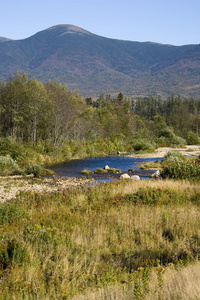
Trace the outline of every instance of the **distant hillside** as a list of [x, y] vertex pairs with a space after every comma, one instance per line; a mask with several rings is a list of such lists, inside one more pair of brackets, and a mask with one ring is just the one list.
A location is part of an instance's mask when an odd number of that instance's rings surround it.
[[44, 82], [51, 80], [56, 80], [67, 85], [69, 89], [76, 89], [84, 96], [98, 96], [102, 93], [107, 94], [117, 94], [120, 92], [127, 96], [148, 96], [149, 94], [160, 95], [166, 97], [172, 93], [190, 97], [200, 97], [200, 45], [173, 46], [147, 42], [144, 43], [111, 39], [99, 36], [91, 33], [81, 28], [71, 25], [57, 25], [36, 34], [26, 39], [20, 40], [10, 40], [6, 38], [0, 37], [0, 80], [6, 80], [17, 71], [26, 72], [30, 75]]

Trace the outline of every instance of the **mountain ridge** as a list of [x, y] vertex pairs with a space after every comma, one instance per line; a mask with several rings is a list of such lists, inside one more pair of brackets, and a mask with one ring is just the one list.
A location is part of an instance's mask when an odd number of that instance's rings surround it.
[[144, 97], [150, 94], [159, 95], [166, 97], [173, 93], [186, 97], [199, 97], [200, 71], [200, 44], [195, 44], [179, 46], [168, 45], [151, 42], [141, 42], [121, 40], [106, 38], [92, 33], [75, 25], [65, 24], [50, 27], [22, 40], [10, 40], [6, 38], [0, 37], [0, 80], [6, 80], [17, 71], [26, 72], [30, 75], [44, 82], [51, 80], [56, 80], [67, 85], [69, 89], [76, 89], [85, 97], [95, 97], [102, 93], [107, 94], [117, 94], [122, 91], [125, 96], [136, 97], [140, 96]]

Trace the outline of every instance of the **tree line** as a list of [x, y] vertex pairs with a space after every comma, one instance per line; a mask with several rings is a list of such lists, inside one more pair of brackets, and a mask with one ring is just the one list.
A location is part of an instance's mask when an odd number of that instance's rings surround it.
[[86, 142], [92, 144], [97, 140], [105, 140], [120, 144], [128, 150], [134, 149], [143, 150], [157, 146], [164, 146], [172, 144], [199, 143], [200, 109], [200, 99], [183, 99], [179, 96], [171, 96], [167, 100], [157, 99], [152, 96], [145, 99], [141, 99], [133, 100], [124, 98], [121, 92], [116, 98], [109, 95], [100, 95], [98, 99], [94, 101], [90, 98], [83, 99], [76, 91], [71, 91], [59, 83], [50, 81], [44, 84], [34, 78], [28, 78], [28, 74], [16, 73], [16, 75], [7, 82], [1, 82], [0, 87], [0, 138], [10, 138], [15, 141], [25, 144], [28, 143], [35, 146], [43, 140], [56, 147], [62, 147], [68, 141], [78, 141], [83, 144]]
[[168, 126], [173, 129], [174, 133], [179, 136], [185, 139], [190, 144], [195, 143], [199, 143], [200, 123], [200, 99], [188, 98], [182, 99], [179, 95], [177, 96], [171, 95], [167, 100], [163, 100], [159, 97], [157, 99], [151, 96], [146, 99], [139, 99], [136, 101], [132, 102], [132, 109], [135, 114], [146, 120], [150, 121], [155, 122], [158, 116], [162, 117], [163, 121]]
[[57, 82], [48, 82], [44, 84], [34, 78], [29, 79], [27, 74], [18, 73], [7, 82], [0, 83], [0, 133], [1, 137], [11, 137], [12, 139], [23, 143], [30, 142], [35, 145], [42, 140], [49, 141], [57, 146], [62, 145], [67, 139], [80, 140], [84, 139], [89, 140], [100, 138], [111, 138], [118, 135], [127, 136], [134, 130], [132, 122], [133, 113], [129, 108], [127, 103], [123, 103], [119, 101], [108, 101], [100, 98], [95, 105], [88, 105], [86, 101], [75, 91], [70, 91], [64, 86]]

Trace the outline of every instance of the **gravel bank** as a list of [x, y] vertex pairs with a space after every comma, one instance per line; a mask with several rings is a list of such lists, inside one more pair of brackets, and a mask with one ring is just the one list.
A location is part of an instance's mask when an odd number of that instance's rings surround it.
[[78, 187], [91, 183], [93, 181], [92, 179], [88, 179], [63, 177], [58, 177], [39, 179], [31, 177], [13, 176], [9, 176], [11, 177], [0, 177], [0, 202], [4, 202], [8, 200], [16, 198], [17, 194], [21, 191], [29, 191], [41, 193], [51, 193], [53, 192], [65, 190], [69, 188]]
[[185, 156], [196, 156], [200, 155], [200, 146], [198, 145], [188, 145], [183, 148], [179, 148], [165, 147], [161, 147], [156, 149], [155, 152], [151, 153], [139, 154], [132, 154], [127, 156], [134, 157], [139, 157], [152, 158], [156, 157], [161, 158], [165, 156], [167, 152], [171, 151], [175, 151], [175, 150], [180, 152]]

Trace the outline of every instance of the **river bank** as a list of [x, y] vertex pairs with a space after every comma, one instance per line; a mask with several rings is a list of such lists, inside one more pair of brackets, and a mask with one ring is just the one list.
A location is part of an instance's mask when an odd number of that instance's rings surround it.
[[[125, 168], [122, 172], [127, 172], [127, 170], [133, 166], [134, 170], [136, 165], [136, 170], [133, 175], [143, 175], [147, 178], [149, 174], [139, 168], [142, 166], [143, 159], [150, 161], [158, 158], [162, 159], [169, 151], [177, 151], [181, 152], [185, 156], [196, 156], [200, 155], [200, 146], [196, 145], [188, 145], [183, 148], [161, 147], [156, 149], [154, 153], [135, 154], [131, 154], [122, 156], [104, 157], [80, 160], [75, 161], [75, 160], [70, 161], [67, 163], [71, 176], [66, 176], [60, 169], [60, 165], [58, 165], [58, 169], [56, 170], [60, 175], [49, 178], [33, 178], [33, 176], [16, 176], [0, 177], [0, 202], [4, 202], [11, 199], [16, 198], [17, 194], [23, 191], [30, 191], [40, 193], [53, 193], [57, 191], [64, 190], [70, 188], [74, 188], [89, 184], [99, 179], [98, 176], [90, 179], [84, 178], [81, 177], [80, 171], [86, 167], [86, 165], [90, 168], [102, 167], [108, 163], [111, 167]], [[78, 163], [80, 164], [77, 172], [73, 174], [71, 170], [74, 170], [74, 163]], [[128, 161], [127, 162], [126, 158], [136, 158], [137, 162], [136, 164], [133, 164], [132, 160]], [[116, 177], [117, 179], [118, 175], [116, 174], [112, 174], [112, 177]], [[108, 157], [112, 161], [107, 161]], [[155, 169], [150, 167], [149, 167], [149, 169]], [[132, 165], [129, 165], [130, 161]], [[64, 170], [66, 167], [64, 164]], [[77, 164], [76, 167], [77, 170]]]
[[54, 176], [51, 178], [35, 178], [31, 176], [8, 176], [6, 177], [0, 177], [0, 202], [4, 202], [15, 198], [21, 192], [27, 191], [45, 194], [46, 193], [53, 193], [58, 191], [62, 191], [71, 188], [75, 188], [80, 187], [93, 182], [92, 179], [68, 177], [60, 177]]
[[147, 158], [156, 158], [154, 157], [160, 158], [164, 157], [169, 151], [177, 151], [181, 152], [184, 156], [196, 156], [200, 155], [200, 146], [198, 145], [187, 145], [184, 147], [160, 147], [155, 150], [155, 152], [149, 153], [138, 153], [127, 155], [129, 157]]

